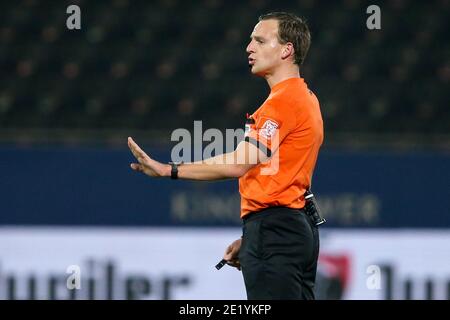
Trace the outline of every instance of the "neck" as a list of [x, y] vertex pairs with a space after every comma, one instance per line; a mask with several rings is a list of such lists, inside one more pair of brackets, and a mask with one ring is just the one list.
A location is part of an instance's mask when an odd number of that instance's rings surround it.
[[270, 88], [281, 82], [290, 78], [300, 78], [300, 73], [299, 68], [295, 65], [291, 65], [287, 66], [283, 67], [285, 68], [280, 68], [273, 72], [274, 73], [269, 73], [265, 75], [265, 78]]

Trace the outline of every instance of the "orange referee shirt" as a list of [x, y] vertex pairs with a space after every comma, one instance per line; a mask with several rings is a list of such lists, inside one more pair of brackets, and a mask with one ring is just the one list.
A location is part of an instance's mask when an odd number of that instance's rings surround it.
[[241, 218], [251, 212], [258, 211], [271, 206], [283, 206], [300, 209], [304, 207], [305, 201], [303, 196], [306, 190], [310, 185], [319, 150], [323, 140], [323, 124], [318, 99], [308, 88], [303, 78], [290, 78], [279, 83], [272, 87], [270, 94], [264, 103], [247, 120], [245, 134], [245, 140], [256, 145], [272, 156], [269, 161], [255, 166], [239, 179], [239, 189], [241, 196]]

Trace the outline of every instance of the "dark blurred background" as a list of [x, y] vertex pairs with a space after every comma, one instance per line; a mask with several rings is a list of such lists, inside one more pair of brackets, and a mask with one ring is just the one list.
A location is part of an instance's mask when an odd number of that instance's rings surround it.
[[[367, 30], [366, 25], [366, 7], [372, 3], [354, 0], [332, 1], [272, 1], [268, 0], [236, 1], [210, 0], [192, 2], [172, 0], [146, 1], [48, 1], [1, 1], [0, 16], [0, 138], [2, 142], [35, 143], [50, 142], [87, 143], [95, 141], [123, 144], [123, 135], [137, 133], [149, 141], [167, 140], [171, 131], [177, 127], [192, 128], [192, 120], [204, 120], [204, 127], [227, 128], [242, 128], [245, 113], [254, 111], [264, 100], [269, 92], [264, 80], [252, 78], [248, 70], [246, 48], [251, 33], [259, 15], [268, 11], [281, 10], [295, 12], [308, 20], [312, 35], [312, 45], [301, 73], [320, 100], [325, 124], [327, 146], [371, 147], [375, 146], [450, 148], [450, 123], [449, 92], [450, 65], [449, 30], [449, 1], [417, 1], [395, 0], [380, 2], [382, 18], [381, 30]], [[70, 4], [78, 4], [81, 9], [81, 30], [67, 30], [65, 8]]]

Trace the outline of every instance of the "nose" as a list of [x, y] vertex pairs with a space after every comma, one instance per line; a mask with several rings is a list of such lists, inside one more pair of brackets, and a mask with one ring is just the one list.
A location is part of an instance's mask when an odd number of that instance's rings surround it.
[[254, 41], [250, 41], [250, 42], [247, 47], [246, 50], [247, 53], [249, 54], [254, 53], [253, 42]]

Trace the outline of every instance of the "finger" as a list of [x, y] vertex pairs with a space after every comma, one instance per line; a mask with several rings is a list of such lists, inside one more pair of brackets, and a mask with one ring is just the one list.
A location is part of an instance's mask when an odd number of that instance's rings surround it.
[[128, 139], [128, 145], [131, 151], [135, 157], [139, 160], [139, 158], [144, 158], [149, 156], [134, 142], [134, 141], [130, 136]]
[[143, 156], [147, 156], [147, 155], [139, 146], [139, 145], [132, 140], [131, 139], [131, 144], [133, 148], [139, 155], [140, 156], [145, 157]]
[[240, 265], [240, 262], [238, 258], [233, 258], [228, 260], [227, 259], [227, 264], [234, 266]]
[[239, 260], [236, 260], [234, 263], [234, 267], [238, 269], [239, 270], [241, 270], [241, 265]]
[[133, 170], [141, 172], [143, 172], [143, 168], [141, 164], [133, 163], [131, 163], [130, 166]]
[[235, 263], [234, 263], [231, 261], [227, 261], [226, 264], [233, 267], [236, 267]]
[[138, 158], [141, 156], [139, 150], [142, 151], [140, 148], [134, 141], [130, 136], [128, 139], [128, 144], [129, 148], [135, 157]]
[[241, 266], [239, 261], [237, 260], [232, 260], [227, 262], [228, 265], [238, 269], [239, 270], [241, 270]]
[[232, 252], [226, 252], [224, 256], [223, 255], [223, 259], [227, 260], [228, 261], [233, 259], [233, 255]]

